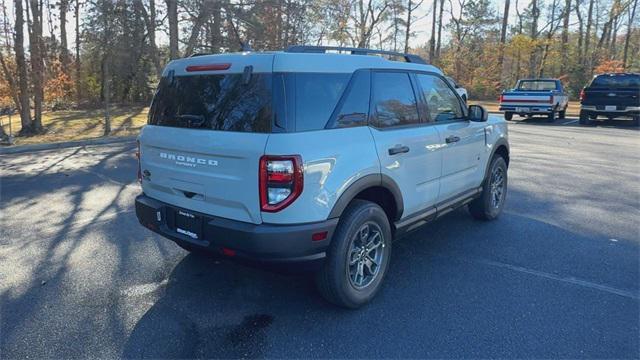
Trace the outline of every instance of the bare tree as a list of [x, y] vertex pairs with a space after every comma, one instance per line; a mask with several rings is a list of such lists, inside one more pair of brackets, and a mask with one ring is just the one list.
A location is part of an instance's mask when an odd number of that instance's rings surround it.
[[69, 10], [69, 0], [59, 0], [59, 8], [60, 38], [61, 46], [60, 57], [60, 61], [62, 65], [63, 72], [68, 73], [69, 69], [68, 68], [70, 62], [68, 49], [67, 36], [67, 29], [66, 25], [67, 19], [67, 13]]
[[21, 127], [20, 134], [22, 135], [31, 134], [33, 131], [33, 125], [30, 112], [30, 95], [29, 88], [27, 67], [24, 48], [24, 9], [22, 4], [22, 0], [14, 0], [14, 9], [16, 18], [15, 23], [15, 31], [14, 48], [18, 73], [18, 78], [20, 106]]
[[42, 19], [43, 11], [41, 2], [37, 0], [29, 0], [32, 16], [32, 23], [30, 35], [30, 58], [31, 62], [34, 105], [34, 121], [33, 123], [34, 131], [38, 132], [42, 132], [42, 113], [44, 97], [44, 52], [42, 34]]
[[625, 35], [625, 38], [623, 54], [623, 66], [626, 70], [628, 67], [628, 58], [629, 44], [631, 36], [633, 29], [633, 23], [635, 18], [638, 2], [638, 0], [633, 0], [633, 4], [629, 10], [627, 31]]
[[82, 96], [82, 89], [81, 68], [80, 49], [81, 43], [80, 20], [80, 1], [76, 0], [75, 3], [74, 13], [75, 19], [75, 75], [76, 100], [77, 104], [79, 104], [81, 100]]
[[389, 6], [388, 2], [381, 3], [374, 0], [367, 0], [365, 5], [365, 0], [358, 0], [356, 6], [356, 11], [352, 17], [356, 26], [357, 42], [356, 47], [367, 47], [370, 41], [373, 31], [382, 20], [386, 10]]
[[436, 46], [436, 58], [439, 62], [441, 51], [441, 37], [443, 25], [442, 21], [443, 21], [444, 0], [440, 0], [440, 5], [438, 19], [437, 43]]
[[503, 13], [501, 29], [500, 36], [500, 47], [499, 52], [498, 67], [502, 73], [503, 64], [504, 58], [504, 46], [505, 46], [509, 15], [510, 5], [510, 0], [505, 0], [505, 4]]
[[434, 60], [435, 56], [436, 36], [436, 25], [437, 1], [439, 0], [433, 0], [433, 4], [432, 25], [432, 29], [431, 36], [429, 44], [429, 58], [430, 62], [435, 63]]
[[540, 10], [538, 4], [538, 0], [531, 0], [531, 20], [530, 37], [534, 45], [532, 51], [529, 62], [529, 76], [534, 77], [537, 69], [538, 43], [537, 45], [538, 33], [538, 22], [540, 14]]
[[150, 51], [150, 55], [155, 69], [156, 75], [159, 79], [162, 73], [162, 67], [159, 54], [158, 48], [156, 42], [156, 13], [155, 0], [149, 0], [149, 10], [148, 13], [144, 5], [141, 0], [136, 0], [134, 4], [139, 10], [142, 15], [145, 24], [147, 29], [147, 35], [149, 43]]
[[421, 0], [415, 3], [412, 2], [412, 0], [409, 0], [407, 6], [407, 17], [406, 22], [405, 41], [404, 52], [407, 53], [409, 52], [409, 42], [411, 35], [412, 37], [411, 28], [414, 20], [412, 15], [422, 4], [424, 0]]
[[175, 59], [179, 57], [178, 38], [179, 36], [178, 31], [178, 21], [177, 0], [165, 0], [167, 7], [167, 14], [169, 25], [169, 41], [170, 59]]
[[584, 65], [588, 65], [591, 69], [591, 57], [590, 48], [591, 34], [591, 30], [593, 23], [593, 16], [594, 0], [589, 0], [587, 19], [585, 34], [584, 48], [583, 63]]
[[571, 6], [572, 0], [565, 0], [565, 5], [563, 13], [563, 25], [561, 39], [561, 53], [562, 51], [561, 73], [564, 73], [567, 62], [568, 52], [569, 23], [571, 11]]

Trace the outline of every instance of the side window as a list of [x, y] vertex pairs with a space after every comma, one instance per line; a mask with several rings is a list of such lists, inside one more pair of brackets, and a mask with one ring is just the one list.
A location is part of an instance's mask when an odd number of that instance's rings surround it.
[[374, 96], [373, 103], [378, 126], [383, 128], [388, 127], [415, 124], [420, 122], [418, 114], [416, 99], [408, 73], [400, 72], [373, 72], [373, 92]]
[[295, 117], [296, 121], [295, 128], [296, 131], [302, 131], [323, 129], [330, 117], [348, 82], [351, 75], [346, 73], [340, 73], [336, 74], [330, 73], [323, 74], [309, 73], [296, 73], [295, 78]]
[[370, 71], [359, 71], [354, 73], [351, 85], [340, 107], [336, 112], [332, 120], [331, 128], [343, 128], [367, 125], [367, 120], [369, 109], [370, 85]]
[[439, 122], [463, 118], [464, 117], [460, 103], [456, 95], [453, 91], [443, 80], [436, 76], [423, 74], [417, 74], [418, 81], [423, 92], [427, 105], [431, 121]]

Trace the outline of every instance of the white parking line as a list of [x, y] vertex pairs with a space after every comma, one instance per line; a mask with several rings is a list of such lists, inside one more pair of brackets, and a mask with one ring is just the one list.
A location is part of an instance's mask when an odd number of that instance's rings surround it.
[[549, 273], [513, 265], [504, 263], [481, 258], [476, 258], [460, 257], [460, 259], [490, 266], [507, 269], [513, 271], [519, 272], [548, 279], [585, 287], [617, 295], [636, 300], [640, 300], [640, 294], [636, 291], [623, 289], [619, 289], [604, 285], [572, 277], [565, 277]]
[[561, 124], [562, 125], [567, 125], [575, 123], [576, 123], [580, 120], [570, 120], [572, 121], [568, 121]]

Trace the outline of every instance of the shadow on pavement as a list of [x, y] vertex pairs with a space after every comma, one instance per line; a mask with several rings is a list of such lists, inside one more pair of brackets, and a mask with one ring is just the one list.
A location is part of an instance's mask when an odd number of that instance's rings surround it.
[[[616, 357], [630, 356], [638, 346], [637, 300], [570, 283], [534, 275], [536, 271], [572, 278], [583, 276], [594, 282], [607, 281], [595, 269], [617, 273], [621, 280], [617, 285], [635, 286], [639, 275], [627, 271], [638, 263], [631, 256], [620, 262], [620, 253], [639, 250], [633, 242], [612, 244], [578, 235], [539, 221], [507, 213], [499, 221], [488, 223], [473, 221], [465, 210], [460, 210], [394, 244], [392, 264], [383, 289], [370, 305], [356, 311], [337, 308], [320, 299], [310, 276], [275, 273], [191, 254], [182, 259], [172, 271], [157, 301], [135, 325], [122, 353], [125, 358], [236, 358], [285, 357], [305, 358], [352, 357]], [[495, 266], [496, 262], [531, 269], [531, 273]]]

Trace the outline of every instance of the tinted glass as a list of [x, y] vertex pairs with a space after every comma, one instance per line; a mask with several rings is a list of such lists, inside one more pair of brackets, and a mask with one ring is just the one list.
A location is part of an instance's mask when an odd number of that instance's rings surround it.
[[333, 122], [332, 127], [339, 128], [359, 126], [366, 125], [369, 108], [370, 86], [370, 73], [366, 71], [355, 72], [351, 81], [351, 85], [339, 109], [336, 113]]
[[373, 87], [375, 110], [378, 127], [386, 127], [406, 125], [419, 123], [419, 119], [416, 98], [413, 91], [408, 73], [391, 73], [375, 72], [373, 75]]
[[295, 131], [301, 131], [323, 129], [326, 125], [345, 89], [351, 74], [335, 74], [327, 73], [323, 74], [307, 73], [290, 74], [295, 77]]
[[272, 115], [271, 106], [271, 74], [253, 74], [246, 82], [241, 74], [230, 74], [228, 75], [205, 75], [166, 77], [162, 78], [152, 104], [149, 116], [149, 124], [155, 125], [197, 129], [203, 129], [245, 132], [270, 132]]
[[427, 104], [430, 120], [438, 122], [464, 118], [464, 115], [459, 101], [456, 95], [450, 87], [440, 78], [436, 76], [423, 74], [417, 74], [418, 81], [423, 92]]
[[549, 81], [529, 80], [525, 80], [520, 82], [518, 88], [519, 90], [534, 91], [543, 91], [556, 90], [556, 81]]
[[600, 75], [593, 79], [590, 87], [613, 88], [640, 88], [640, 75], [624, 74], [625, 75]]

